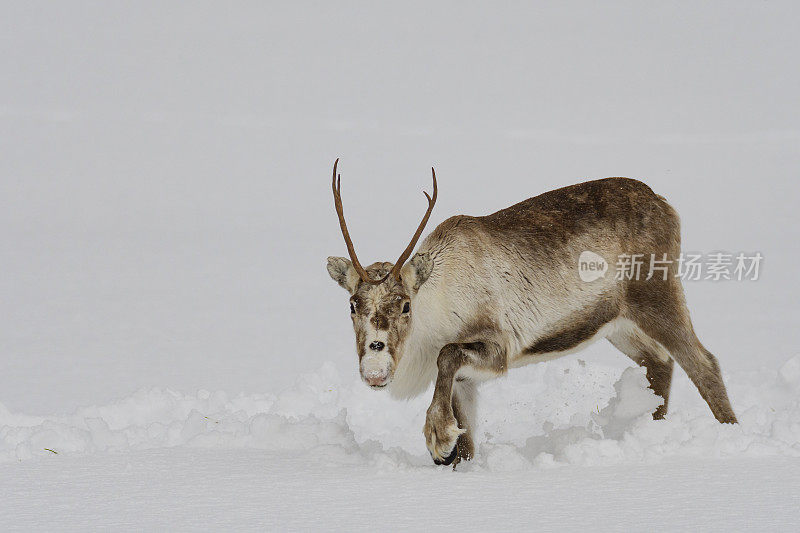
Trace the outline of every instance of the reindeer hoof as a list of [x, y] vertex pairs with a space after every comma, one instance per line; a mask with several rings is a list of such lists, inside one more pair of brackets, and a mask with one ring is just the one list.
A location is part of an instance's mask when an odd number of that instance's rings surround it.
[[466, 429], [459, 428], [452, 412], [448, 413], [443, 413], [435, 407], [429, 409], [425, 425], [423, 432], [426, 438], [426, 445], [432, 457], [437, 464], [451, 464], [457, 452], [457, 439], [466, 432]]
[[436, 465], [451, 465], [458, 455], [458, 448], [456, 445], [448, 456], [441, 460], [434, 458], [433, 460]]

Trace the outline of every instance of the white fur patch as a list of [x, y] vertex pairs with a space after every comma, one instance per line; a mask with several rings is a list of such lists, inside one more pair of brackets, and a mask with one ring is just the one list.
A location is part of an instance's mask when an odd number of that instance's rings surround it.
[[389, 377], [392, 371], [393, 361], [392, 357], [388, 352], [384, 350], [385, 351], [368, 353], [361, 359], [360, 368], [361, 374], [365, 379], [372, 377], [376, 378]]
[[364, 348], [367, 354], [372, 351], [369, 346], [374, 342], [381, 342], [386, 346], [388, 342], [388, 331], [384, 330], [380, 330], [374, 327], [371, 322], [367, 322], [364, 327], [365, 335], [365, 344]]

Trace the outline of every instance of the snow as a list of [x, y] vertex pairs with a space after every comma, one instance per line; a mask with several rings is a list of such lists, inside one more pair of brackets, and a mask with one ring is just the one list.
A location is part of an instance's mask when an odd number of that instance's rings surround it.
[[[1, 512], [21, 524], [33, 517], [42, 528], [88, 528], [99, 523], [112, 527], [232, 527], [250, 529], [320, 528], [371, 529], [378, 523], [394, 529], [424, 527], [429, 519], [445, 530], [462, 528], [463, 513], [469, 513], [471, 528], [537, 526], [546, 529], [568, 529], [592, 524], [601, 531], [637, 527], [698, 528], [722, 531], [737, 528], [788, 530], [796, 515], [796, 478], [800, 470], [800, 384], [790, 380], [800, 361], [797, 355], [775, 372], [737, 373], [726, 380], [733, 397], [738, 398], [740, 425], [718, 425], [686, 379], [673, 392], [677, 406], [665, 421], [653, 421], [649, 413], [659, 404], [640, 368], [614, 368], [573, 359], [532, 367], [483, 387], [476, 460], [455, 469], [432, 466], [420, 436], [426, 397], [400, 404], [352, 379], [343, 379], [330, 363], [279, 394], [241, 395], [202, 391], [189, 395], [162, 389], [143, 390], [113, 404], [81, 408], [71, 415], [42, 417], [13, 414], [0, 407], [0, 490], [9, 495]], [[705, 492], [711, 495], [723, 508], [710, 506]], [[760, 483], [755, 496], [751, 483]]]
[[[325, 4], [101, 3], [77, 1], [6, 5], [0, 24], [0, 190], [0, 519], [3, 530], [168, 529], [403, 529], [796, 530], [800, 432], [799, 223], [800, 113], [796, 2], [661, 5], [581, 2], [503, 6], [443, 2], [395, 5]], [[453, 470], [431, 464], [421, 431], [431, 393], [400, 403], [359, 383], [346, 295], [325, 273], [325, 257], [345, 253], [330, 199], [329, 175], [334, 158], [341, 157], [342, 193], [353, 239], [364, 262], [396, 258], [422, 215], [430, 165], [436, 166], [440, 194], [429, 227], [456, 213], [486, 214], [547, 190], [595, 177], [626, 176], [643, 179], [681, 213], [684, 251], [762, 252], [764, 265], [758, 282], [686, 282], [687, 299], [700, 340], [718, 357], [740, 425], [719, 426], [683, 372], [677, 369], [667, 420], [654, 423], [647, 414], [658, 401], [644, 386], [644, 374], [605, 341], [562, 360], [520, 369], [481, 388], [476, 459]]]
[[0, 515], [5, 530], [24, 530], [35, 524], [49, 530], [123, 529], [174, 530], [336, 530], [363, 531], [381, 528], [396, 530], [484, 530], [507, 529], [627, 531], [633, 529], [727, 531], [795, 531], [796, 492], [791, 490], [800, 471], [799, 465], [772, 458], [708, 461], [693, 459], [650, 465], [551, 469], [489, 475], [478, 473], [451, 474], [433, 469], [412, 471], [356, 465], [344, 469], [310, 457], [250, 450], [233, 454], [204, 449], [172, 448], [82, 458], [65, 458], [3, 469], [0, 485], [4, 500]]
[[[773, 456], [800, 457], [800, 385], [785, 380], [800, 362], [797, 355], [769, 378], [762, 373], [737, 373], [727, 381], [732, 396], [737, 398], [740, 425], [722, 425], [716, 422], [690, 383], [675, 387], [674, 407], [666, 421], [653, 421], [649, 414], [662, 402], [648, 387], [643, 369], [631, 367], [622, 370], [573, 359], [535, 366], [483, 387], [479, 416], [478, 457], [458, 469], [473, 472], [512, 471], [570, 465], [595, 466], [653, 463], [677, 457], [735, 458]], [[166, 389], [147, 389], [112, 404], [80, 408], [71, 415], [42, 417], [13, 414], [0, 404], [0, 462], [52, 459], [52, 455], [120, 454], [132, 451], [180, 447], [238, 450], [251, 449], [327, 458], [328, 462], [345, 466], [360, 464], [405, 469], [428, 468], [430, 461], [420, 435], [428, 394], [400, 404], [354, 380], [344, 380], [330, 363], [279, 394], [239, 395], [230, 398], [224, 391], [202, 391], [189, 395]]]

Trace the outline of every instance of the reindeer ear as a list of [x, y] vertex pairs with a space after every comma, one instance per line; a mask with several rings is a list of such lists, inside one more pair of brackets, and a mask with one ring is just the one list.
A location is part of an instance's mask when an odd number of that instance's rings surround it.
[[415, 292], [418, 291], [421, 286], [429, 277], [433, 268], [433, 262], [428, 252], [415, 254], [401, 269], [401, 278], [406, 286]]
[[327, 270], [332, 279], [338, 283], [342, 287], [353, 295], [358, 283], [359, 278], [358, 274], [353, 267], [351, 261], [342, 257], [328, 257], [327, 262]]

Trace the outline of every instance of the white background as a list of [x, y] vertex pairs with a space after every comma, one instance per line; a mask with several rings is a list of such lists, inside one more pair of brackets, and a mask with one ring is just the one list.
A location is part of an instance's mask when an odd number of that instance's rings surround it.
[[[188, 393], [201, 389], [250, 394], [278, 391], [328, 361], [347, 380], [357, 376], [346, 294], [326, 275], [325, 257], [346, 254], [333, 208], [329, 180], [333, 159], [341, 156], [342, 194], [351, 231], [362, 261], [394, 260], [404, 248], [426, 206], [420, 190], [429, 187], [431, 165], [436, 167], [440, 191], [429, 229], [453, 214], [486, 214], [551, 189], [592, 178], [623, 176], [641, 179], [669, 200], [682, 216], [685, 251], [761, 252], [765, 258], [758, 282], [688, 282], [685, 287], [698, 334], [727, 372], [775, 368], [800, 351], [797, 202], [800, 197], [799, 12], [796, 2], [669, 2], [446, 3], [108, 2], [3, 2], [0, 37], [0, 403], [13, 413], [57, 415], [123, 398], [144, 387], [165, 387]], [[580, 357], [622, 367], [630, 363], [604, 342]]]
[[800, 332], [796, 326], [800, 175], [800, 70], [796, 66], [798, 12], [793, 2], [646, 5], [636, 1], [602, 6], [589, 2], [481, 7], [465, 3], [381, 6], [335, 3], [144, 4], [24, 2], [6, 6], [0, 29], [2, 39], [0, 99], [0, 317], [0, 400], [11, 409], [50, 413], [123, 396], [145, 385], [249, 391], [272, 390], [328, 360], [353, 373], [356, 367], [344, 292], [328, 279], [324, 266], [327, 255], [346, 255], [332, 205], [328, 178], [334, 158], [342, 157], [343, 195], [353, 235], [363, 261], [396, 259], [426, 207], [420, 189], [429, 186], [429, 166], [437, 166], [441, 193], [430, 227], [455, 214], [485, 214], [553, 188], [600, 176], [627, 176], [644, 180], [673, 203], [682, 215], [685, 250], [761, 251], [765, 256], [762, 279], [755, 283], [688, 283], [688, 298], [700, 337], [719, 356], [724, 368], [773, 365], [799, 350]]

